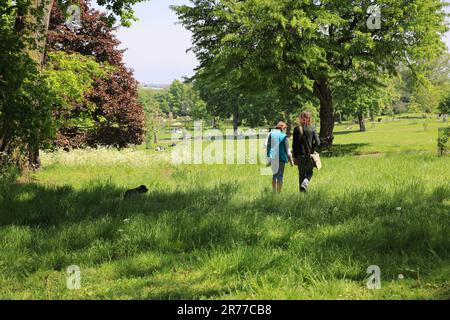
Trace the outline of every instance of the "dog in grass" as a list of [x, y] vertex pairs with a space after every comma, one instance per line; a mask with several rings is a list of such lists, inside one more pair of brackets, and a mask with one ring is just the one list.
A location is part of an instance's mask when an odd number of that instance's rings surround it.
[[149, 191], [147, 187], [144, 185], [143, 185], [139, 187], [134, 189], [127, 190], [124, 195], [123, 199], [126, 200], [130, 198], [135, 196], [144, 194], [148, 192]]

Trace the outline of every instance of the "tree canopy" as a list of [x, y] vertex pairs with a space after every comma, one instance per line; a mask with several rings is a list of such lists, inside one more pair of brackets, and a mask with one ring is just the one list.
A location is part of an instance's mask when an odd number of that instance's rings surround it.
[[368, 11], [372, 5], [372, 1], [325, 0], [321, 1], [303, 0], [253, 0], [241, 1], [191, 0], [192, 5], [177, 6], [173, 7], [183, 25], [193, 33], [193, 50], [200, 62], [198, 74], [206, 72], [219, 83], [225, 81], [241, 91], [253, 92], [275, 88], [282, 103], [289, 109], [288, 103], [298, 96], [318, 100], [320, 104], [321, 138], [325, 145], [330, 145], [333, 140], [334, 116], [333, 84], [337, 79], [346, 77], [349, 70], [362, 83], [368, 86], [380, 85], [377, 78], [381, 73], [396, 74], [398, 66], [404, 65], [415, 69], [416, 74], [423, 70], [426, 63], [440, 54], [444, 48], [441, 37], [446, 31], [443, 3], [439, 0], [378, 0], [377, 4], [380, 10], [380, 25], [375, 28], [367, 21], [373, 18]]
[[[85, 143], [124, 146], [130, 143], [140, 143], [143, 137], [144, 117], [142, 106], [137, 102], [137, 85], [130, 70], [126, 69], [122, 62], [122, 51], [117, 49], [118, 42], [113, 35], [111, 25], [120, 18], [122, 25], [128, 25], [133, 19], [131, 5], [140, 2], [135, 0], [107, 0], [98, 2], [110, 9], [111, 14], [108, 16], [89, 10], [84, 0], [77, 1], [82, 10], [83, 29], [78, 32], [70, 31], [65, 24], [66, 17], [64, 9], [72, 2], [51, 0], [0, 0], [0, 153], [2, 159], [12, 159], [21, 166], [26, 154], [31, 168], [39, 168], [39, 149], [51, 145], [55, 138], [55, 132], [59, 132], [58, 137], [66, 137], [65, 144], [76, 144], [73, 132], [79, 133], [81, 128], [95, 127], [79, 141]], [[111, 74], [107, 77], [103, 76], [106, 71]], [[48, 33], [49, 24], [52, 30]]]
[[123, 51], [118, 49], [120, 43], [114, 34], [115, 28], [111, 28], [101, 19], [104, 15], [96, 10], [90, 9], [84, 0], [79, 0], [82, 11], [83, 28], [75, 32], [69, 30], [65, 24], [65, 16], [63, 12], [56, 4], [53, 8], [50, 21], [48, 40], [48, 51], [63, 51], [69, 53], [79, 53], [83, 55], [92, 57], [97, 61], [112, 66], [109, 76], [97, 79], [93, 85], [93, 90], [89, 92], [84, 103], [73, 104], [71, 118], [75, 120], [89, 113], [90, 123], [76, 121], [60, 128], [57, 143], [61, 147], [73, 147], [101, 145], [108, 145], [124, 147], [130, 144], [139, 144], [143, 141], [144, 131], [144, 115], [143, 106], [139, 103], [137, 89], [138, 85], [133, 76], [132, 71], [126, 68], [123, 62]]

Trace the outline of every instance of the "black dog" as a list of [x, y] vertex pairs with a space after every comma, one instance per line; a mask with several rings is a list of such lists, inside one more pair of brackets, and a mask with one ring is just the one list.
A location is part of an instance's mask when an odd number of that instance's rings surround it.
[[124, 200], [136, 195], [143, 194], [147, 193], [149, 191], [146, 186], [143, 185], [135, 189], [131, 189], [126, 191], [124, 195]]

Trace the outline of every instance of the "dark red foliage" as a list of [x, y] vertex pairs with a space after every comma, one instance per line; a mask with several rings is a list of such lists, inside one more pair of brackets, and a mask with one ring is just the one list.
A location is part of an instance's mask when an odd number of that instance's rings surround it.
[[[123, 51], [118, 49], [120, 43], [113, 33], [115, 29], [109, 27], [101, 18], [105, 16], [97, 11], [89, 8], [86, 0], [79, 1], [82, 12], [82, 28], [74, 33], [66, 27], [63, 10], [55, 3], [52, 11], [47, 42], [48, 50], [59, 51], [70, 53], [76, 52], [81, 54], [94, 56], [100, 62], [107, 62], [116, 67], [115, 71], [105, 79], [97, 80], [91, 93], [87, 94], [87, 101], [95, 104], [96, 108], [94, 113], [95, 127], [86, 129], [76, 127], [60, 128], [56, 143], [60, 148], [105, 145], [124, 147], [130, 144], [139, 144], [143, 142], [145, 122], [143, 107], [138, 101], [138, 85], [133, 76], [132, 70], [126, 68], [123, 62]], [[84, 110], [87, 106], [74, 106], [71, 116], [76, 117], [80, 110]]]

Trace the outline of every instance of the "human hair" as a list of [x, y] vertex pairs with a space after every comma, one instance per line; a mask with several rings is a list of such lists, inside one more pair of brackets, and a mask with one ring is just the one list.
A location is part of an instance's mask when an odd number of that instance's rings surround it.
[[281, 121], [277, 124], [276, 129], [283, 130], [287, 128], [288, 126], [285, 122]]
[[301, 113], [299, 117], [299, 122], [302, 127], [307, 126], [311, 126], [312, 124], [312, 113], [308, 111], [305, 111]]

